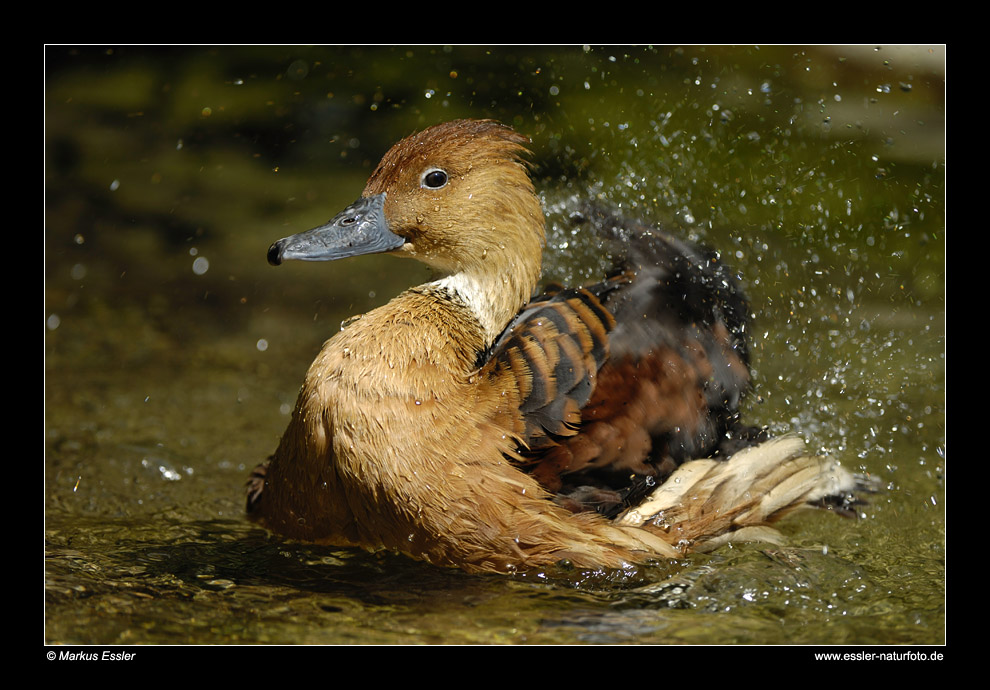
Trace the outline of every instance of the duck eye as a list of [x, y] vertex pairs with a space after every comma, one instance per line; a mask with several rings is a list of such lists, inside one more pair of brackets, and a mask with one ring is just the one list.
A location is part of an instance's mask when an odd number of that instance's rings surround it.
[[446, 185], [448, 177], [445, 171], [438, 169], [432, 169], [425, 173], [422, 179], [422, 186], [433, 189], [439, 189]]

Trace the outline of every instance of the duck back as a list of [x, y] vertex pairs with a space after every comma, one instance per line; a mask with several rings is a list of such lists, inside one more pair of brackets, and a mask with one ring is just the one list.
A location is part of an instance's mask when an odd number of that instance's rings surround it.
[[625, 509], [684, 462], [698, 457], [724, 457], [766, 438], [765, 430], [741, 425], [739, 407], [749, 386], [749, 306], [737, 278], [713, 252], [680, 240], [664, 232], [595, 207], [572, 215], [573, 222], [607, 242], [619, 260], [606, 280], [577, 289], [551, 284], [515, 318], [488, 354], [487, 367], [492, 370], [509, 369], [526, 384], [520, 409], [525, 421], [523, 466], [572, 511], [595, 510], [610, 517]]

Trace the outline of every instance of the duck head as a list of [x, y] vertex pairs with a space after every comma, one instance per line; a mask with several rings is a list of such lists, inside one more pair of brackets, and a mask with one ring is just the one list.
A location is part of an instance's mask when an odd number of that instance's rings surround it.
[[479, 312], [486, 331], [494, 329], [493, 338], [531, 295], [539, 276], [544, 236], [544, 216], [523, 160], [529, 140], [508, 127], [490, 120], [459, 120], [435, 126], [400, 141], [387, 152], [370, 177], [360, 199], [320, 227], [279, 240], [270, 247], [267, 260], [275, 266], [286, 260], [326, 261], [372, 253], [385, 253], [417, 259], [438, 271], [442, 279], [437, 285], [452, 291]]

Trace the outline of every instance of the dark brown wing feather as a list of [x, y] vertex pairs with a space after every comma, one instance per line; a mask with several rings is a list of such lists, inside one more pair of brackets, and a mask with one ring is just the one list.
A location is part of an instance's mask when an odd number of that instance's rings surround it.
[[762, 433], [739, 425], [738, 406], [749, 384], [747, 338], [749, 310], [737, 280], [712, 254], [654, 230], [595, 212], [577, 217], [623, 247], [625, 258], [612, 276], [601, 283], [577, 289], [550, 288], [526, 307], [495, 343], [485, 369], [491, 373], [511, 369], [523, 399], [520, 410], [525, 426], [523, 464], [547, 489], [558, 494], [558, 501], [574, 510], [594, 509], [613, 515], [690, 458], [729, 454], [763, 437]]
[[525, 425], [524, 439], [530, 452], [557, 445], [557, 439], [575, 435], [581, 420], [581, 411], [589, 401], [595, 387], [595, 376], [608, 357], [608, 333], [615, 325], [613, 317], [601, 304], [597, 296], [586, 288], [568, 289], [553, 285], [524, 309], [496, 342], [490, 364], [491, 368], [507, 368], [513, 372], [518, 383], [521, 401], [520, 409]]

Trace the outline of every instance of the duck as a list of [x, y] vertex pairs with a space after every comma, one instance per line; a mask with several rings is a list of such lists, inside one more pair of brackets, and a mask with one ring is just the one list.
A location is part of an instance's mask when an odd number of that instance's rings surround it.
[[400, 140], [382, 156], [358, 200], [319, 227], [278, 240], [268, 249], [268, 262], [335, 261], [379, 253], [418, 260], [433, 269], [436, 278], [400, 293], [382, 306], [349, 320], [324, 343], [305, 376], [288, 425], [274, 453], [251, 473], [247, 489], [248, 517], [281, 538], [315, 544], [390, 550], [427, 563], [477, 573], [516, 573], [560, 567], [623, 568], [710, 550], [738, 540], [781, 543], [777, 522], [800, 508], [819, 507], [850, 515], [864, 482], [829, 456], [806, 452], [804, 440], [792, 435], [776, 437], [741, 422], [740, 405], [750, 386], [750, 307], [737, 277], [716, 253], [592, 204], [574, 214], [574, 223], [596, 231], [619, 255], [614, 268], [596, 283], [572, 288], [550, 283], [539, 291], [546, 219], [530, 175], [530, 138], [495, 120], [464, 119], [434, 125]]

